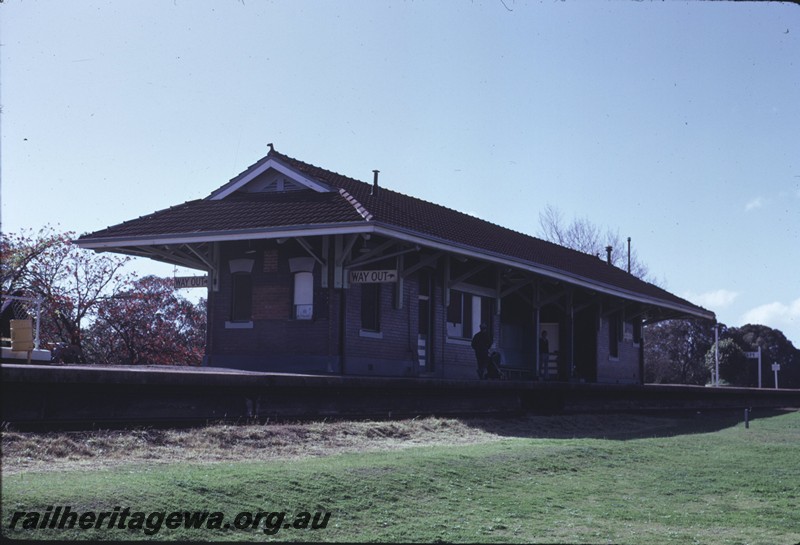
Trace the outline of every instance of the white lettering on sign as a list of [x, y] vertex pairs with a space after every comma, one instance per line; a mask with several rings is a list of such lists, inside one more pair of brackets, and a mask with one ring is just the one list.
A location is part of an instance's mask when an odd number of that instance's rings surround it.
[[774, 363], [771, 367], [773, 371], [780, 371], [781, 367], [780, 364], [776, 363]]
[[753, 359], [757, 359], [759, 356], [759, 352], [755, 351], [756, 352], [744, 352], [745, 357], [748, 358]]
[[174, 277], [175, 289], [186, 288], [204, 288], [208, 287], [208, 276], [189, 276], [187, 277]]
[[396, 282], [398, 278], [397, 270], [349, 270], [349, 282], [353, 284], [376, 283], [381, 283]]

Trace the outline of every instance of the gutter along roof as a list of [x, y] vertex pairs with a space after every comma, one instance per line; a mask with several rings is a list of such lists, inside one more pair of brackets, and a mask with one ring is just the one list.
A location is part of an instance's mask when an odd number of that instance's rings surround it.
[[[82, 236], [77, 241], [78, 245], [87, 248], [125, 251], [125, 247], [327, 234], [370, 232], [518, 268], [601, 292], [670, 309], [694, 316], [713, 319], [713, 313], [633, 276], [595, 256], [566, 248], [448, 208], [381, 187], [373, 194], [374, 186], [289, 157], [271, 149], [270, 153], [206, 198], [189, 202]], [[272, 167], [304, 181], [312, 190], [277, 193], [247, 193], [236, 191]]]

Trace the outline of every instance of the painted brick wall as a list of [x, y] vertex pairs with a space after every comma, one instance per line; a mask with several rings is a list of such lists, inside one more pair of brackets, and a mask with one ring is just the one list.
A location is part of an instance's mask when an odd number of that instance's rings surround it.
[[291, 317], [293, 307], [291, 277], [273, 279], [278, 284], [255, 284], [253, 287], [253, 320], [285, 320]]
[[[418, 278], [416, 274], [404, 280], [403, 308], [396, 308], [394, 283], [381, 284], [381, 330], [378, 336], [361, 330], [361, 287], [355, 284], [343, 291], [330, 288], [321, 288], [321, 272], [318, 263], [314, 271], [314, 320], [292, 320], [293, 300], [293, 276], [288, 267], [288, 259], [294, 255], [287, 247], [274, 245], [261, 250], [255, 255], [252, 273], [253, 288], [252, 327], [237, 329], [224, 327], [230, 316], [232, 282], [227, 259], [239, 257], [235, 252], [223, 253], [219, 292], [215, 293], [211, 303], [215, 317], [211, 326], [214, 336], [210, 364], [262, 370], [317, 372], [340, 372], [339, 321], [340, 317], [339, 302], [342, 296], [346, 298], [346, 334], [344, 350], [345, 374], [385, 376], [428, 376], [456, 379], [476, 379], [476, 358], [468, 341], [448, 340], [446, 333], [446, 318], [441, 274], [437, 275], [431, 299], [433, 307], [432, 372], [420, 367], [417, 355], [419, 324]], [[495, 316], [492, 322], [494, 339], [499, 339], [499, 319]]]
[[[469, 341], [447, 339], [446, 310], [444, 303], [444, 291], [440, 278], [434, 293], [435, 306], [437, 367], [436, 376], [448, 379], [477, 379], [477, 361]], [[499, 328], [500, 322], [499, 317], [493, 316], [492, 321], [493, 337], [496, 343], [500, 339]]]
[[[627, 337], [619, 343], [619, 358], [611, 358], [609, 348], [609, 319], [606, 315], [602, 320], [601, 328], [598, 333], [598, 340], [597, 345], [598, 349], [597, 358], [598, 365], [597, 382], [602, 383], [640, 383], [640, 347], [634, 344], [632, 340]], [[626, 331], [630, 331], [632, 326], [626, 321], [623, 325]]]
[[414, 279], [407, 279], [404, 284], [404, 301], [403, 308], [395, 308], [395, 284], [387, 283], [381, 285], [380, 318], [380, 333], [362, 332], [361, 325], [361, 308], [362, 290], [360, 285], [352, 285], [345, 291], [346, 301], [346, 329], [345, 364], [348, 374], [360, 374], [384, 376], [415, 376], [417, 372], [415, 355], [418, 324], [416, 299], [417, 295], [417, 286]]
[[228, 259], [237, 255], [224, 252], [220, 272], [220, 290], [213, 296], [213, 344], [210, 363], [250, 369], [307, 372], [331, 372], [338, 357], [338, 343], [336, 314], [331, 318], [329, 289], [321, 288], [321, 271], [318, 265], [314, 271], [314, 318], [310, 320], [293, 320], [293, 276], [288, 267], [289, 252], [279, 247], [268, 247], [255, 255], [252, 273], [252, 328], [227, 328], [225, 322], [230, 318], [232, 278], [228, 266]]

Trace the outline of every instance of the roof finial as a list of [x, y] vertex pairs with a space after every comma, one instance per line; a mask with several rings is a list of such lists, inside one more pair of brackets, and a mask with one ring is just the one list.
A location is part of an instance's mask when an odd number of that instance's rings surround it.
[[270, 150], [270, 154], [271, 153], [275, 151], [273, 143], [268, 143], [268, 146]]

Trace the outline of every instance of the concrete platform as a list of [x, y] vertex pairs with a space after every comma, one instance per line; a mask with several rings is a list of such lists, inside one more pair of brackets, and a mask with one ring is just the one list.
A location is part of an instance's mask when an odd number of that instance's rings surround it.
[[430, 415], [470, 415], [571, 412], [768, 408], [800, 407], [800, 390], [781, 390], [651, 385], [613, 385], [522, 381], [496, 381], [361, 377], [267, 373], [206, 367], [2, 364], [2, 419], [16, 427], [56, 427], [89, 428], [131, 425], [189, 424], [223, 420], [230, 421], [275, 419], [368, 418], [391, 418]]

